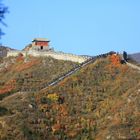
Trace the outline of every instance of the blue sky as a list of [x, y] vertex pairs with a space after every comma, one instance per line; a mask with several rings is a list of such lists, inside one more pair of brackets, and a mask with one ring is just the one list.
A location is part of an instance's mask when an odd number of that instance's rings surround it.
[[116, 51], [121, 52], [124, 50], [129, 53], [140, 52], [140, 0], [5, 0], [3, 1], [9, 8], [10, 13], [6, 15], [5, 21], [8, 25], [8, 27], [3, 27], [3, 30], [6, 34], [1, 40], [3, 44], [17, 49], [22, 49], [31, 42], [33, 38], [39, 37], [48, 38], [51, 40], [51, 45], [55, 50], [60, 51], [77, 54], [94, 55], [99, 54], [113, 50]]

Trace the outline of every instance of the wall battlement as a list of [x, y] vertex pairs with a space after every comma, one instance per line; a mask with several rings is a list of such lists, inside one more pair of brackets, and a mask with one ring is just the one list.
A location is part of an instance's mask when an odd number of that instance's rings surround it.
[[49, 57], [49, 56], [55, 59], [61, 60], [70, 61], [81, 63], [82, 63], [88, 59], [88, 57], [80, 56], [72, 54], [60, 52], [50, 51], [38, 51], [34, 50], [24, 51], [17, 51], [13, 50], [15, 51], [8, 51], [7, 56], [7, 57], [11, 56], [15, 56], [14, 57], [19, 55], [21, 53], [25, 56], [30, 55], [36, 57]]

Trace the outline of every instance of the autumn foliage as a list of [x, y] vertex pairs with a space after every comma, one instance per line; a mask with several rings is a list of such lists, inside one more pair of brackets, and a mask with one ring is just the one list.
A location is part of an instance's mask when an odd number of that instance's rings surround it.
[[16, 88], [15, 84], [16, 86], [16, 80], [11, 80], [7, 82], [0, 90], [0, 94], [4, 94], [10, 92]]
[[112, 65], [116, 67], [120, 66], [121, 62], [120, 64], [121, 60], [121, 59], [119, 55], [115, 54], [111, 55], [110, 54], [109, 58], [111, 62]]
[[56, 93], [52, 94], [48, 94], [47, 97], [49, 99], [52, 101], [57, 101], [59, 97]]
[[[126, 99], [122, 96], [124, 96], [128, 89], [132, 88], [137, 82], [138, 78], [136, 77], [138, 76], [135, 72], [131, 71], [127, 65], [122, 65], [120, 62], [121, 58], [117, 55], [110, 55], [107, 59], [103, 59], [97, 60], [96, 64], [91, 64], [85, 67], [70, 77], [65, 79], [57, 85], [49, 88], [45, 91], [36, 95], [36, 99], [44, 97], [54, 102], [44, 104], [44, 102], [38, 102], [38, 105], [43, 107], [42, 114], [49, 119], [47, 120], [53, 120], [47, 123], [47, 128], [51, 127], [51, 133], [47, 134], [50, 136], [52, 133], [55, 138], [61, 137], [62, 140], [68, 137], [68, 140], [85, 139], [104, 139], [108, 136], [107, 133], [108, 132], [116, 138], [113, 139], [119, 139], [120, 137], [116, 132], [116, 131], [123, 134], [124, 130], [123, 126], [128, 125], [126, 124], [124, 125], [124, 120], [128, 120], [125, 122], [129, 123], [129, 119], [131, 110], [126, 106]], [[64, 101], [61, 105], [57, 100], [58, 96], [66, 97]], [[132, 83], [130, 78], [128, 79], [132, 74], [134, 79]], [[134, 125], [134, 129], [138, 127]], [[130, 123], [133, 121], [130, 118]], [[127, 108], [122, 108], [125, 106]], [[124, 118], [127, 116], [129, 118]], [[138, 131], [140, 129], [135, 129]]]
[[[7, 139], [33, 139], [44, 140], [91, 140], [96, 139], [100, 140], [109, 139], [140, 139], [139, 119], [140, 117], [139, 109], [140, 77], [139, 73], [126, 65], [120, 63], [120, 56], [112, 54], [106, 58], [97, 59], [95, 63], [92, 63], [82, 68], [78, 71], [72, 75], [68, 77], [58, 84], [45, 89], [43, 91], [26, 94], [21, 94], [18, 96], [11, 98], [7, 104], [8, 109], [14, 110], [16, 112], [13, 117], [5, 116], [4, 120], [6, 123], [5, 129], [0, 129], [0, 134], [4, 134], [2, 138]], [[19, 80], [20, 82], [24, 81], [24, 83], [31, 87], [33, 85], [29, 85], [30, 79], [33, 80], [38, 78], [47, 80], [53, 78], [57, 77], [59, 75], [53, 76], [58, 72], [62, 71], [64, 72], [67, 65], [62, 65], [62, 67], [56, 67], [61, 64], [51, 59], [48, 64], [48, 61], [43, 61], [43, 67], [38, 67], [35, 73], [30, 73], [30, 69], [25, 69], [28, 71], [23, 71], [24, 77], [20, 76]], [[34, 61], [33, 59], [28, 62], [22, 64], [24, 65], [29, 64]], [[22, 61], [15, 66], [21, 66]], [[6, 102], [0, 105], [4, 106]], [[37, 67], [33, 67], [33, 69]], [[36, 87], [37, 83], [34, 87]]]

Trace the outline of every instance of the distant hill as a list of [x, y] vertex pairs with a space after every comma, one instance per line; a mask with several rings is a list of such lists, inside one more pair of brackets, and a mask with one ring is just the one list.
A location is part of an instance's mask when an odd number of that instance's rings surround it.
[[0, 57], [5, 57], [6, 56], [8, 51], [13, 50], [14, 50], [14, 49], [4, 46], [0, 46]]
[[135, 54], [131, 54], [128, 56], [137, 62], [140, 63], [140, 53], [133, 53]]

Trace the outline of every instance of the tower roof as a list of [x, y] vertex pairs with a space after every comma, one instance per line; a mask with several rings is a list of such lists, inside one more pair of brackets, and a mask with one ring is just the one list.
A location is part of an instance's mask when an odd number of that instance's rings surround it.
[[47, 38], [35, 38], [31, 41], [33, 42], [38, 41], [43, 41], [50, 42]]

